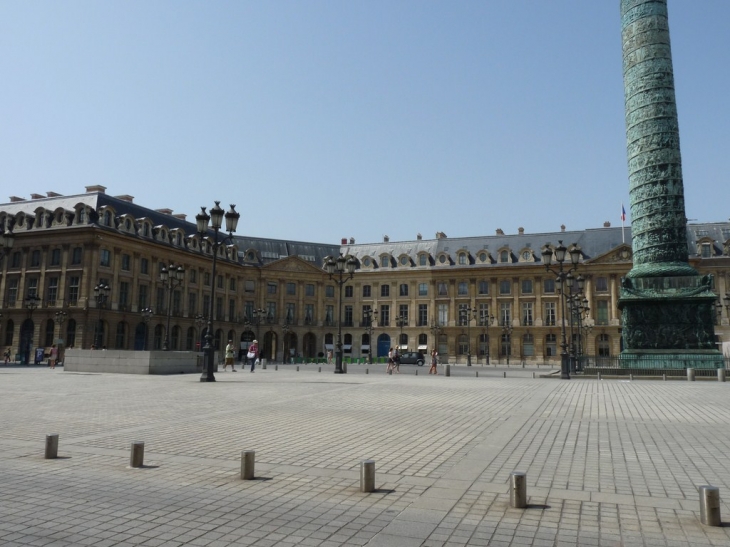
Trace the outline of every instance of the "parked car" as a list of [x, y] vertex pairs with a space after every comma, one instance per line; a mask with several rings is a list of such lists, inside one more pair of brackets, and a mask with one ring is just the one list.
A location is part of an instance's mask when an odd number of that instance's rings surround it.
[[415, 364], [419, 366], [423, 366], [425, 362], [425, 357], [422, 353], [418, 352], [407, 352], [402, 354], [401, 353], [400, 362], [402, 364]]

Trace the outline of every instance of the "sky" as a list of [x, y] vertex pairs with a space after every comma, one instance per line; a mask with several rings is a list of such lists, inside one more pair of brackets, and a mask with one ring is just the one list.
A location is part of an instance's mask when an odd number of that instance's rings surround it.
[[[419, 232], [428, 240], [441, 231], [454, 238], [517, 232], [519, 226], [529, 233], [598, 228], [606, 221], [619, 226], [622, 202], [630, 214], [626, 159], [619, 0], [423, 0], [55, 1], [0, 0], [0, 201], [53, 191], [66, 195], [83, 193], [88, 185], [104, 185], [110, 195], [130, 194], [140, 205], [187, 214], [189, 220], [217, 200], [242, 212], [238, 235], [338, 244], [341, 238], [354, 237], [358, 243], [413, 240]], [[669, 17], [680, 128], [687, 218], [703, 222], [726, 221], [730, 215], [724, 161], [730, 151], [729, 0], [669, 0]]]

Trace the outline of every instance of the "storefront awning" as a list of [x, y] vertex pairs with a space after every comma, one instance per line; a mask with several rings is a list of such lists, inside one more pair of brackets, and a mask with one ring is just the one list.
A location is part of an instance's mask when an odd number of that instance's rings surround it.
[[423, 351], [427, 350], [427, 346], [425, 345], [419, 345], [418, 348], [419, 351]]

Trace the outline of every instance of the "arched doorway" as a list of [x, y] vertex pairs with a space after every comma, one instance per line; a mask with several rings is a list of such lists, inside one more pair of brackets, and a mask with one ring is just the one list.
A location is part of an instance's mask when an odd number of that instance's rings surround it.
[[20, 335], [20, 340], [19, 351], [21, 358], [21, 364], [30, 364], [34, 330], [34, 324], [32, 319], [27, 319], [21, 324]]
[[377, 357], [387, 356], [389, 351], [391, 347], [391, 339], [389, 335], [385, 333], [383, 333], [378, 336], [377, 341]]
[[147, 325], [143, 322], [141, 322], [136, 325], [135, 329], [134, 342], [134, 349], [139, 351], [149, 349], [146, 347], [147, 329]]
[[271, 331], [267, 331], [264, 335], [264, 341], [263, 346], [260, 346], [261, 357], [269, 360], [273, 360], [276, 355], [276, 350], [278, 337], [277, 337], [275, 332]]
[[285, 362], [289, 362], [289, 360], [297, 356], [297, 349], [298, 341], [296, 333], [290, 332], [284, 336], [284, 358]]
[[316, 337], [313, 333], [309, 332], [304, 335], [303, 340], [303, 346], [302, 348], [303, 356], [308, 359], [314, 359], [316, 356]]

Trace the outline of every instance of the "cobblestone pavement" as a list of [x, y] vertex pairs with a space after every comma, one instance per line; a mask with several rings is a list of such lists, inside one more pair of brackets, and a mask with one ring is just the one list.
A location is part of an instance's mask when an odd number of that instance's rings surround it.
[[[200, 383], [198, 375], [144, 376], [69, 373], [61, 369], [0, 367], [0, 545], [289, 546], [493, 546], [612, 545], [631, 546], [730, 545], [730, 527], [705, 527], [699, 523], [698, 484], [720, 486], [723, 518], [730, 522], [730, 477], [727, 471], [730, 447], [730, 382], [638, 381], [575, 379], [569, 382], [538, 377], [548, 370], [501, 368], [458, 366], [451, 378], [427, 376], [427, 367], [401, 366], [401, 375], [385, 375], [383, 365], [351, 365], [348, 375], [333, 375], [331, 366], [270, 366], [265, 370], [217, 373], [217, 383]], [[509, 508], [508, 474], [516, 470], [527, 472], [528, 509]], [[364, 458], [376, 461], [376, 493], [359, 493], [359, 464]], [[240, 452], [256, 450], [256, 480], [240, 481]], [[129, 468], [130, 444], [145, 441], [145, 467]], [[45, 434], [59, 433], [59, 459], [43, 459]]]

